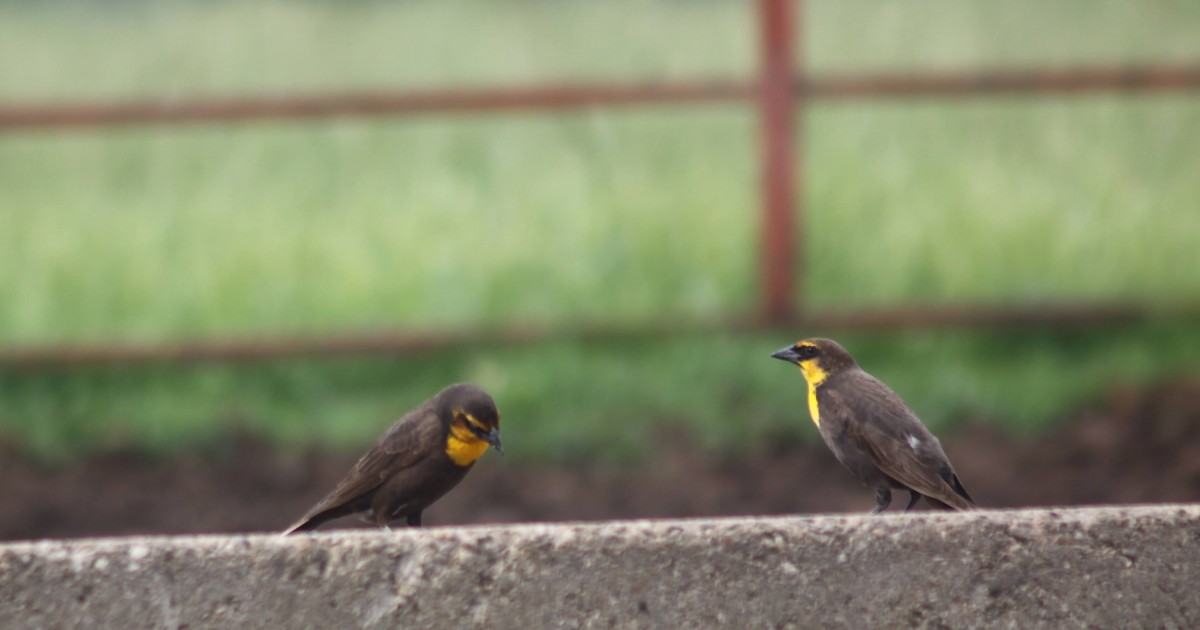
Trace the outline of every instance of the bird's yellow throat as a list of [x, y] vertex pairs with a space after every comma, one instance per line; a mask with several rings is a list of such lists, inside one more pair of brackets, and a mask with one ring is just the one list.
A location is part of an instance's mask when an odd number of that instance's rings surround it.
[[455, 424], [450, 429], [445, 452], [456, 465], [464, 467], [473, 464], [487, 449], [489, 445], [486, 441], [481, 439], [468, 428]]
[[808, 384], [808, 404], [812, 420], [816, 426], [820, 427], [820, 415], [817, 394], [817, 387], [823, 383], [828, 376], [828, 373], [822, 369], [816, 360], [808, 360], [798, 364]]

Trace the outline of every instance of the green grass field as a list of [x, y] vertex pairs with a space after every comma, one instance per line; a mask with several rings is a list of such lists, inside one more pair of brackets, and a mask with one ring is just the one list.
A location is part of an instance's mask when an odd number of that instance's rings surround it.
[[[682, 319], [748, 311], [756, 300], [757, 130], [752, 110], [726, 106], [622, 111], [0, 134], [0, 343], [7, 345], [311, 333], [528, 321]], [[805, 119], [808, 299], [821, 307], [938, 301], [1036, 302], [1083, 298], [1127, 298], [1170, 304], [1199, 294], [1200, 98], [1180, 95], [817, 104]], [[106, 447], [201, 448], [235, 429], [292, 444], [361, 445], [393, 417], [450, 381], [472, 379], [494, 391], [505, 417], [506, 443], [515, 458], [629, 457], [645, 450], [658, 425], [687, 427], [699, 444], [716, 449], [753, 445], [781, 434], [810, 436], [798, 373], [766, 356], [791, 338], [727, 336], [602, 344], [555, 343], [419, 357], [260, 366], [0, 371], [0, 434], [48, 457]], [[104, 2], [0, 3], [0, 102], [262, 93], [569, 80], [746, 76], [756, 64], [751, 3], [618, 0], [609, 2]], [[1191, 2], [861, 2], [808, 2], [806, 61], [815, 72], [1200, 61], [1200, 4]], [[1178, 323], [1069, 333], [844, 335], [863, 365], [892, 384], [935, 427], [977, 415], [1031, 431], [1116, 384], [1200, 371], [1200, 328]]]

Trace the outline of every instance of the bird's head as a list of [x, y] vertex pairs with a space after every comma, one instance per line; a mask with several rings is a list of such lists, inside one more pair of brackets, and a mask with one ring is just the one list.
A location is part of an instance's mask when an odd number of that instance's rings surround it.
[[848, 352], [833, 340], [817, 338], [799, 341], [792, 345], [782, 348], [771, 355], [772, 357], [792, 363], [800, 367], [806, 380], [814, 387], [821, 384], [831, 375], [855, 365], [854, 360]]
[[473, 385], [463, 384], [452, 386], [443, 391], [444, 404], [450, 420], [450, 437], [471, 451], [477, 451], [480, 456], [489, 444], [503, 456], [503, 448], [500, 436], [500, 416], [493, 399], [482, 389]]

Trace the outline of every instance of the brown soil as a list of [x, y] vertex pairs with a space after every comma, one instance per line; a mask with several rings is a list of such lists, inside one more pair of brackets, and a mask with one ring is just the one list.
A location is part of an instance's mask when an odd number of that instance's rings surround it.
[[[355, 455], [311, 452], [301, 455], [278, 454], [251, 440], [238, 439], [217, 455], [151, 460], [126, 453], [100, 456], [63, 468], [45, 468], [9, 455], [0, 462], [0, 540], [161, 533], [278, 531], [303, 512], [339, 479], [354, 461]], [[681, 445], [641, 469], [624, 471], [598, 465], [568, 468], [541, 466], [519, 467], [488, 456], [460, 487], [425, 513], [427, 525], [447, 524], [865, 511], [873, 505], [873, 495], [853, 480], [819, 444], [792, 443], [734, 458], [700, 456]], [[966, 485], [981, 505], [991, 507], [1200, 501], [1200, 382], [1170, 382], [1147, 390], [1116, 390], [1108, 399], [1069, 418], [1053, 433], [1034, 440], [1017, 440], [981, 422], [968, 423], [942, 441]], [[359, 526], [348, 518], [330, 526]]]

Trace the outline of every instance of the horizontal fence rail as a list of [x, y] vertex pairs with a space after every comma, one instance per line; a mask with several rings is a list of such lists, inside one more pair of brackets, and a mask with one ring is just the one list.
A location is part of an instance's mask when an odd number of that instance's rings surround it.
[[1003, 70], [929, 74], [901, 74], [828, 77], [799, 82], [807, 97], [835, 99], [901, 97], [970, 97], [1001, 94], [1047, 95], [1098, 92], [1164, 92], [1200, 89], [1200, 66], [1147, 66], [1143, 67], [1085, 67], [1050, 70]]
[[335, 335], [181, 341], [120, 342], [20, 348], [10, 348], [0, 353], [0, 369], [48, 369], [64, 366], [93, 366], [213, 362], [246, 363], [286, 359], [309, 359], [409, 355], [466, 347], [495, 347], [561, 340], [604, 342], [616, 339], [650, 339], [693, 334], [778, 332], [784, 341], [809, 331], [832, 331], [847, 330], [873, 332], [948, 328], [1025, 329], [1042, 326], [1110, 326], [1185, 319], [1200, 320], [1200, 303], [1163, 306], [1118, 302], [1104, 304], [976, 305], [908, 306], [845, 310], [812, 311], [780, 322], [757, 316], [701, 320], [679, 320], [626, 323], [527, 324], [454, 330], [436, 329]]
[[264, 120], [386, 116], [542, 110], [564, 110], [599, 107], [615, 107], [654, 104], [664, 105], [745, 100], [753, 91], [748, 83], [730, 81], [701, 81], [689, 83], [559, 85], [480, 89], [417, 90], [397, 92], [368, 92], [333, 95], [304, 95], [116, 103], [37, 104], [17, 106], [0, 106], [0, 130], [163, 124], [248, 122]]
[[[671, 83], [557, 85], [486, 89], [461, 89], [364, 92], [335, 95], [304, 95], [181, 100], [154, 100], [122, 103], [22, 104], [0, 105], [0, 131], [41, 130], [155, 124], [222, 123], [341, 117], [384, 117], [388, 116], [582, 109], [701, 103], [746, 103], [755, 95], [759, 84], [745, 81], [711, 80]], [[1111, 91], [1164, 92], [1200, 89], [1200, 66], [1087, 68], [1035, 71], [996, 71], [895, 75], [834, 76], [793, 79], [793, 91], [808, 99], [842, 99], [898, 97], [967, 97], [1000, 94], [1062, 94]]]

